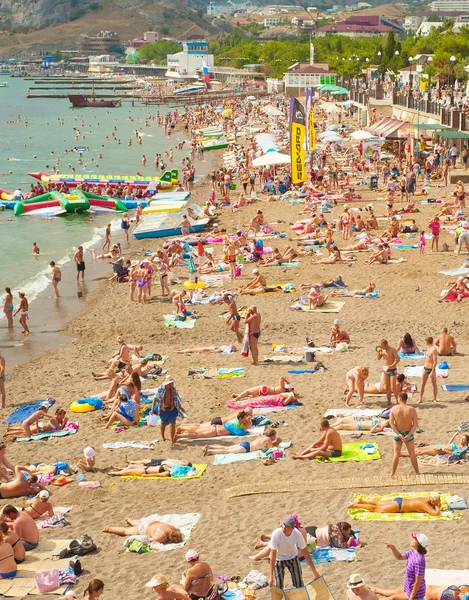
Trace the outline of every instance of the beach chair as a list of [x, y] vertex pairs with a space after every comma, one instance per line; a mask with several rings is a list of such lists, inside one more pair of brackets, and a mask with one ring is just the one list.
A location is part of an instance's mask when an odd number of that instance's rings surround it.
[[321, 577], [316, 580], [309, 583], [305, 586], [300, 588], [291, 588], [281, 589], [275, 586], [271, 586], [271, 600], [335, 600], [329, 587], [323, 577]]

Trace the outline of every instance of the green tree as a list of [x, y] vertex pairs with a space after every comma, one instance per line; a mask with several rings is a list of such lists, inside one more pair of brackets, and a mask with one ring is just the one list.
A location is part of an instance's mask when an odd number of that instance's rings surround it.
[[138, 49], [138, 63], [143, 64], [153, 63], [160, 64], [165, 63], [168, 54], [172, 54], [178, 52], [181, 48], [179, 44], [175, 42], [162, 40], [149, 44], [145, 44]]

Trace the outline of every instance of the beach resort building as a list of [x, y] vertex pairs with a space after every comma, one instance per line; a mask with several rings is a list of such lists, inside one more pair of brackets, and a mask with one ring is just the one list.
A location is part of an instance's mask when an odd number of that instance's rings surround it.
[[209, 68], [214, 66], [214, 55], [208, 53], [208, 42], [204, 41], [189, 41], [183, 43], [183, 51], [173, 54], [167, 55], [167, 67], [166, 76], [173, 79], [194, 78], [198, 78], [197, 70], [199, 70], [206, 64]]

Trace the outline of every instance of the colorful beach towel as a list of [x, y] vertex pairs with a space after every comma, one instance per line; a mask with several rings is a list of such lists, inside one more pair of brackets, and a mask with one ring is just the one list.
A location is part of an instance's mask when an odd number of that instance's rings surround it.
[[[261, 460], [272, 454], [272, 450], [270, 450], [265, 453], [260, 450], [256, 451], [239, 453], [223, 454], [215, 454], [213, 466], [221, 465], [225, 465], [249, 461], [257, 460]], [[292, 446], [292, 442], [282, 442], [278, 445], [280, 449], [285, 450]]]
[[[404, 370], [404, 375], [407, 377], [421, 377], [423, 373], [424, 367], [421, 365], [417, 366], [406, 366]], [[436, 377], [447, 378], [448, 376], [448, 369], [442, 369], [437, 366], [436, 373]]]
[[180, 477], [172, 477], [153, 475], [149, 476], [133, 475], [120, 476], [121, 479], [133, 479], [156, 480], [183, 480], [199, 478], [203, 475], [208, 466], [207, 464], [192, 464], [193, 468], [197, 472]]
[[240, 377], [244, 377], [245, 373], [243, 368], [220, 368], [218, 369], [217, 370], [217, 376], [219, 379], [226, 378]]
[[78, 422], [75, 423], [69, 422], [64, 430], [60, 431], [50, 432], [45, 432], [33, 435], [29, 437], [17, 438], [16, 441], [19, 442], [23, 442], [36, 441], [53, 437], [63, 437], [71, 435], [76, 433], [78, 429]]
[[47, 398], [47, 399], [29, 403], [26, 403], [19, 406], [2, 422], [5, 424], [13, 424], [18, 423], [23, 421], [29, 417], [42, 405], [48, 405], [50, 409], [50, 407], [54, 405], [56, 401], [52, 398]]
[[298, 301], [296, 301], [289, 307], [291, 310], [295, 310], [304, 312], [323, 313], [339, 313], [345, 305], [345, 302], [333, 301], [327, 301], [324, 306], [316, 309], [309, 309], [309, 304], [303, 305]]
[[238, 401], [232, 400], [228, 401], [227, 406], [229, 408], [242, 410], [249, 407], [251, 408], [268, 407], [279, 407], [284, 406], [285, 397], [289, 394], [286, 393], [279, 394], [243, 398]]
[[242, 436], [226, 435], [222, 436], [218, 436], [215, 438], [199, 438], [196, 440], [184, 438], [181, 438], [181, 442], [187, 443], [195, 441], [208, 440], [230, 439], [234, 439], [238, 440], [238, 439], [247, 437], [252, 436], [258, 436], [263, 434], [265, 430], [265, 426], [255, 426], [257, 427], [252, 427], [247, 430], [247, 435]]
[[184, 321], [175, 320], [176, 316], [172, 314], [170, 315], [164, 315], [164, 319], [166, 327], [170, 328], [189, 329], [194, 328], [196, 321], [195, 319], [188, 319]]
[[103, 443], [102, 447], [106, 449], [132, 448], [140, 449], [153, 450], [158, 440], [154, 440], [150, 441], [135, 441], [115, 442]]
[[[342, 455], [338, 457], [320, 458], [315, 459], [318, 462], [347, 462], [351, 461], [358, 462], [381, 459], [379, 452], [378, 445], [375, 443], [364, 444], [363, 442], [354, 442], [352, 443], [345, 443], [342, 447]], [[368, 453], [363, 446], [372, 447], [374, 451], [373, 453]]]
[[317, 564], [335, 562], [351, 562], [356, 560], [356, 550], [354, 547], [345, 549], [328, 547], [318, 547], [314, 548], [310, 548], [309, 551], [314, 563]]
[[[449, 520], [457, 520], [463, 517], [462, 513], [444, 509], [447, 505], [447, 501], [452, 496], [448, 493], [439, 494], [442, 509], [442, 513], [438, 516], [430, 515], [426, 513], [375, 513], [357, 509], [348, 508], [348, 513], [354, 520], [369, 521], [383, 521], [387, 522], [402, 521], [426, 521]], [[354, 501], [363, 498], [371, 496], [378, 499], [392, 499], [396, 497], [412, 498], [428, 496], [428, 492], [398, 492], [384, 495], [374, 494], [354, 494]]]
[[268, 363], [296, 364], [304, 362], [304, 356], [282, 355], [279, 352], [277, 355], [267, 356], [263, 356], [263, 362]]

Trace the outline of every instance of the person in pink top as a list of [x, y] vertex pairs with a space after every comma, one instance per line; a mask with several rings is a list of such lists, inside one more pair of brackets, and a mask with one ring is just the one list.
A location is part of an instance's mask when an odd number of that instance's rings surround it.
[[441, 227], [438, 216], [436, 216], [430, 221], [429, 226], [432, 234], [432, 238], [431, 251], [438, 251], [440, 229]]

